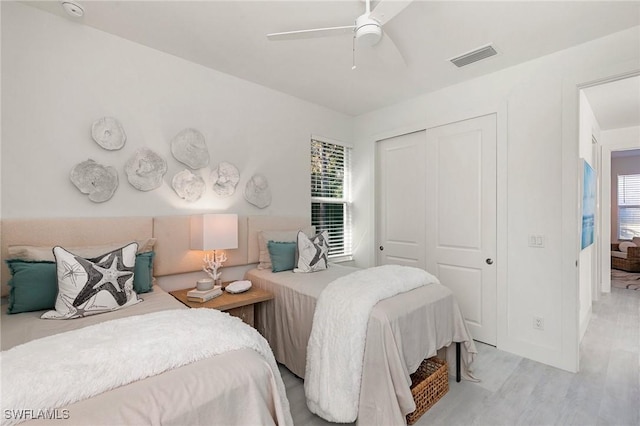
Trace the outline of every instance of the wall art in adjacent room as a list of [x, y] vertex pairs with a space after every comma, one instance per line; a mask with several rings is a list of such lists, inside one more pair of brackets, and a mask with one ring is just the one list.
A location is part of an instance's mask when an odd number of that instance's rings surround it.
[[104, 117], [95, 121], [92, 126], [92, 136], [94, 140], [98, 145], [107, 150], [118, 150], [122, 148], [126, 141], [126, 135], [122, 126], [115, 118], [109, 117]]
[[70, 176], [71, 182], [84, 194], [88, 195], [89, 200], [97, 203], [104, 202], [110, 199], [119, 185], [117, 170], [113, 167], [100, 164], [91, 159], [89, 159], [74, 166], [71, 171]]
[[236, 187], [240, 179], [240, 172], [236, 166], [227, 162], [220, 162], [217, 167], [217, 168], [212, 171], [210, 176], [213, 184], [213, 191], [218, 195], [222, 197], [227, 197], [232, 195], [235, 193]]
[[582, 200], [582, 217], [581, 240], [581, 249], [584, 249], [594, 243], [596, 216], [596, 194], [597, 176], [595, 171], [586, 160], [582, 160], [583, 164]]
[[142, 148], [137, 150], [134, 154], [126, 163], [124, 167], [129, 183], [135, 188], [141, 191], [149, 191], [157, 188], [161, 186], [164, 176], [168, 169], [166, 161], [155, 152], [147, 148]]
[[177, 160], [193, 169], [199, 169], [207, 166], [210, 159], [208, 149], [205, 142], [204, 136], [198, 130], [189, 128], [178, 133], [171, 141], [171, 151], [173, 155]]
[[175, 174], [172, 180], [172, 186], [177, 195], [181, 198], [189, 202], [197, 201], [203, 195], [206, 186], [203, 178], [193, 173], [187, 169], [184, 170]]

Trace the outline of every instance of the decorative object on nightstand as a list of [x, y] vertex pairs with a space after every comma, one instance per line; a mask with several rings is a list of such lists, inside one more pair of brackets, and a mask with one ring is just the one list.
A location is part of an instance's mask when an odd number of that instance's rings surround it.
[[187, 300], [192, 302], [196, 302], [203, 303], [221, 295], [222, 295], [222, 288], [214, 288], [209, 290], [202, 290], [194, 289], [187, 292]]
[[235, 281], [226, 286], [225, 289], [228, 292], [233, 294], [242, 293], [249, 290], [251, 288], [252, 284], [250, 281], [246, 280], [243, 280], [239, 281]]
[[217, 252], [217, 250], [234, 249], [238, 248], [238, 216], [235, 214], [205, 214], [191, 217], [190, 226], [191, 242], [190, 247], [195, 250], [212, 251], [214, 253], [205, 253], [203, 260], [204, 264], [203, 269], [214, 281], [215, 285], [221, 285], [221, 273], [220, 269], [227, 258], [225, 252]]
[[197, 280], [196, 285], [196, 289], [201, 291], [205, 291], [210, 290], [214, 288], [214, 280], [211, 278], [207, 278], [203, 279]]

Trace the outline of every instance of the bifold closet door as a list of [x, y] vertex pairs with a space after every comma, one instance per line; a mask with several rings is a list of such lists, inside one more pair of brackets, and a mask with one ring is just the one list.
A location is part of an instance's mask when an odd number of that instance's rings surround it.
[[378, 265], [397, 264], [420, 267], [438, 277], [442, 284], [452, 290], [474, 339], [494, 345], [497, 339], [496, 258], [496, 190], [497, 179], [496, 170], [496, 114], [491, 114], [378, 141], [376, 148], [376, 261]]
[[426, 248], [427, 270], [437, 276], [443, 284], [453, 291], [472, 335], [474, 339], [496, 346], [497, 335], [496, 248], [497, 243], [496, 200], [497, 183], [496, 166], [496, 114], [491, 114], [426, 130]]
[[413, 266], [426, 269], [425, 242], [425, 130], [378, 141], [376, 147], [376, 221], [377, 265], [394, 264]]

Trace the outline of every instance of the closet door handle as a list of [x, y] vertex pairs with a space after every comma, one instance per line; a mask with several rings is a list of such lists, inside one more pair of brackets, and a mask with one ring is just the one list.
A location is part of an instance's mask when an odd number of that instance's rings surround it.
[[384, 250], [384, 246], [380, 245], [382, 246], [379, 246], [379, 250], [382, 251]]
[[487, 264], [489, 265], [493, 264], [493, 260], [491, 258], [487, 258], [486, 261]]

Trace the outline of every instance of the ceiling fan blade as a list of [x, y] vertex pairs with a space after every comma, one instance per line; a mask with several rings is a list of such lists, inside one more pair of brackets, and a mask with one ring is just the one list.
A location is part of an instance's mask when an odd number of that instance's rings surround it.
[[399, 69], [406, 68], [406, 62], [403, 56], [391, 38], [385, 33], [383, 33], [382, 39], [377, 45], [373, 47], [380, 61], [384, 63], [387, 68], [392, 69]]
[[409, 5], [413, 0], [402, 1], [392, 0], [381, 0], [369, 16], [377, 21], [382, 25], [383, 25], [392, 19]]
[[352, 35], [355, 26], [350, 26], [332, 27], [304, 30], [284, 32], [267, 34], [267, 38], [270, 40], [288, 40], [335, 36], [347, 34]]

